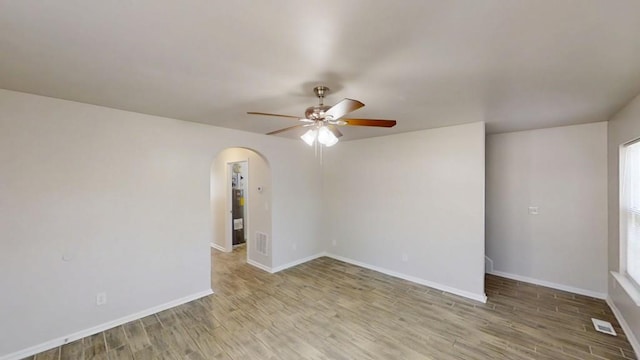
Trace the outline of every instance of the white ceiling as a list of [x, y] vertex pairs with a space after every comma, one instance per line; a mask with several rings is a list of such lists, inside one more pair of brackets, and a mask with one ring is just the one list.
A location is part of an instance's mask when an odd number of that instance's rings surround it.
[[275, 0], [269, 1], [145, 0], [0, 0], [0, 88], [262, 133], [295, 124], [295, 120], [245, 115], [248, 110], [304, 116], [304, 108], [317, 103], [311, 88], [321, 82], [336, 90], [325, 101], [330, 105], [348, 96], [368, 105], [350, 116], [398, 119], [395, 129], [345, 128], [345, 140], [485, 120], [489, 132], [504, 132], [606, 120], [640, 91], [640, 1], [540, 0], [467, 1]]

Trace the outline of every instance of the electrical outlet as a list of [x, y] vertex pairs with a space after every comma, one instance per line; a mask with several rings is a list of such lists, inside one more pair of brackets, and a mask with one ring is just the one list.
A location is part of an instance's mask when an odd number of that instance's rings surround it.
[[408, 254], [404, 253], [402, 255], [402, 261], [404, 262], [408, 262]]
[[101, 306], [101, 305], [105, 305], [107, 302], [107, 296], [105, 292], [101, 292], [96, 295], [96, 305]]

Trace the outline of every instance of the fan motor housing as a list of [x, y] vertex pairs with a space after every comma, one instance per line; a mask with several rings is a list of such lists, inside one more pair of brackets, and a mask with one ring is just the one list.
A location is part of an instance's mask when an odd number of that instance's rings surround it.
[[319, 120], [324, 118], [324, 114], [327, 110], [331, 108], [331, 106], [325, 105], [315, 105], [317, 106], [312, 106], [307, 108], [305, 112], [305, 117], [308, 119], [315, 120]]

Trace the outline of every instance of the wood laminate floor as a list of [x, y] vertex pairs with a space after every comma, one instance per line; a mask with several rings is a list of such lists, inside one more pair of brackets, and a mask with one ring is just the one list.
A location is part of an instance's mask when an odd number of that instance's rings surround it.
[[[604, 301], [492, 276], [486, 278], [487, 305], [327, 258], [321, 258], [272, 275], [245, 264], [245, 250], [239, 249], [230, 254], [212, 251], [212, 284], [215, 294], [109, 330], [37, 355], [32, 360], [59, 359], [340, 359], [635, 359], [633, 351], [611, 311]], [[619, 335], [615, 337], [595, 332], [591, 322], [591, 316], [612, 322]]]

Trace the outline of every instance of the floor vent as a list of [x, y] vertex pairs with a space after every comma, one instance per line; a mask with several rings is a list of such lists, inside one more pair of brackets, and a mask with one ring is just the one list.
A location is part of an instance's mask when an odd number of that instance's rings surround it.
[[255, 232], [255, 243], [257, 252], [261, 254], [266, 256], [268, 253], [267, 254], [268, 242], [268, 237], [266, 233], [259, 232]]
[[615, 336], [617, 336], [617, 335], [611, 323], [609, 322], [592, 318], [592, 321], [596, 330], [600, 332]]

